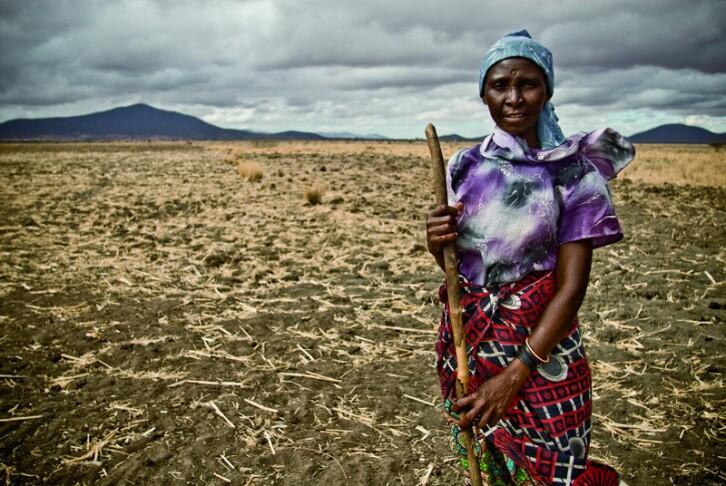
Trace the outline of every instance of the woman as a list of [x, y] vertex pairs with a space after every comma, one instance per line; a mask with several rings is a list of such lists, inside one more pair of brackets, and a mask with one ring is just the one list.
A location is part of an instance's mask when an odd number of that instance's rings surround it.
[[591, 430], [591, 377], [576, 316], [587, 289], [593, 248], [616, 242], [623, 237], [606, 182], [633, 159], [634, 147], [609, 128], [564, 138], [550, 102], [554, 85], [551, 53], [522, 30], [499, 39], [486, 54], [480, 67], [479, 92], [497, 127], [481, 144], [459, 151], [448, 161], [447, 180], [450, 206], [441, 206], [427, 215], [427, 244], [438, 263], [443, 268], [442, 248], [449, 242], [456, 241], [459, 263], [461, 303], [469, 356], [469, 395], [457, 401], [454, 390], [456, 362], [444, 285], [439, 294], [445, 305], [436, 344], [438, 374], [454, 441], [466, 467], [466, 453], [460, 440], [460, 427], [476, 425], [482, 472], [491, 484], [535, 485], [539, 484], [618, 485], [618, 474], [611, 468], [588, 459]]

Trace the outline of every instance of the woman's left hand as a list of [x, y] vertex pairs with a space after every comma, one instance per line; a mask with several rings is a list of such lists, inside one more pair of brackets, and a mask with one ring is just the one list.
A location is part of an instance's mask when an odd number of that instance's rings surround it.
[[467, 411], [460, 416], [460, 426], [465, 429], [475, 423], [480, 429], [487, 425], [494, 426], [508, 409], [515, 398], [518, 391], [529, 375], [529, 369], [521, 360], [515, 359], [500, 373], [484, 382], [477, 391], [455, 401], [452, 408], [457, 413]]

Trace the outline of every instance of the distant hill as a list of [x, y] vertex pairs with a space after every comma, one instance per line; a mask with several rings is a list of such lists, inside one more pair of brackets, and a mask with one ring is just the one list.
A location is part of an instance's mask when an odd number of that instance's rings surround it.
[[480, 142], [486, 137], [483, 135], [480, 137], [469, 138], [456, 134], [446, 134], [448, 135], [443, 135], [439, 137], [439, 141], [456, 142]]
[[172, 111], [161, 110], [145, 104], [135, 104], [129, 106], [78, 116], [32, 119], [18, 119], [0, 123], [0, 140], [105, 140], [128, 139], [173, 139], [218, 140], [283, 139], [306, 140], [321, 140], [325, 138], [315, 133], [292, 131], [274, 133], [262, 133], [243, 130], [225, 129], [205, 122], [196, 117]]
[[726, 133], [719, 134], [700, 127], [681, 124], [665, 124], [627, 137], [630, 142], [637, 143], [662, 143], [666, 144], [671, 143], [697, 144], [720, 143], [726, 142]]
[[[222, 128], [208, 123], [198, 118], [178, 112], [163, 110], [144, 104], [135, 104], [104, 111], [77, 116], [31, 119], [17, 119], [0, 123], [0, 140], [130, 140], [149, 139], [186, 140], [248, 140], [271, 139], [306, 140], [345, 139], [389, 140], [386, 136], [375, 134], [361, 135], [349, 132], [316, 133], [296, 131], [268, 133]], [[681, 124], [666, 124], [627, 137], [632, 143], [690, 143], [695, 144], [726, 143], [726, 133], [717, 134], [703, 128]], [[440, 136], [440, 141], [469, 142], [480, 142], [484, 137], [467, 138], [456, 133]]]
[[385, 136], [378, 134], [374, 133], [368, 134], [359, 134], [351, 132], [344, 131], [342, 132], [318, 132], [318, 134], [326, 138], [333, 139], [340, 139], [363, 140], [389, 140], [389, 138]]

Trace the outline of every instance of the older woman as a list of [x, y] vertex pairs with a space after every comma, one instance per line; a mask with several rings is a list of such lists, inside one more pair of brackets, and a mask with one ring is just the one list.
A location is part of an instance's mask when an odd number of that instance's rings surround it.
[[482, 143], [458, 152], [448, 162], [447, 175], [450, 206], [441, 206], [427, 215], [427, 247], [443, 269], [442, 249], [449, 241], [457, 241], [461, 298], [470, 369], [469, 395], [457, 401], [454, 397], [456, 361], [444, 286], [439, 295], [445, 305], [436, 344], [438, 374], [454, 441], [466, 468], [466, 454], [460, 439], [460, 426], [476, 425], [482, 470], [492, 485], [513, 484], [618, 485], [617, 471], [589, 459], [592, 398], [591, 376], [576, 315], [587, 290], [593, 248], [617, 242], [623, 236], [606, 183], [633, 159], [634, 147], [613, 130], [605, 129], [564, 138], [550, 100], [555, 86], [551, 52], [522, 31], [501, 38], [487, 52], [480, 67], [479, 93], [497, 127]]

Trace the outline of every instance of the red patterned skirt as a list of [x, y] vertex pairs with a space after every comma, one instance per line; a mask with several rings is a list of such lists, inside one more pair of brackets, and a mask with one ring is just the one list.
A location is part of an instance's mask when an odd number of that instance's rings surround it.
[[[574, 319], [566, 337], [551, 351], [551, 360], [533, 372], [519, 391], [517, 399], [495, 426], [478, 432], [479, 442], [502, 453], [538, 483], [571, 485], [618, 486], [618, 474], [614, 469], [588, 459], [591, 431], [592, 392], [590, 370], [581, 339], [578, 322]], [[554, 272], [533, 272], [520, 281], [494, 288], [484, 288], [462, 283], [460, 293], [470, 372], [469, 393], [474, 392], [486, 380], [502, 371], [517, 355], [556, 291]], [[444, 401], [455, 396], [456, 358], [448, 309], [445, 284], [439, 294], [444, 307], [436, 343], [437, 366]]]

